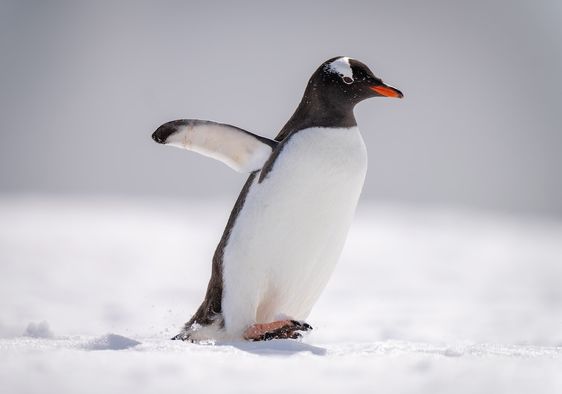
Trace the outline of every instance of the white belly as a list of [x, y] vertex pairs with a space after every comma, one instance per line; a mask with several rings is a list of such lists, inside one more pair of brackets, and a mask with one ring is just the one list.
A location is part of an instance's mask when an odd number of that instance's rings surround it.
[[341, 253], [363, 184], [367, 166], [366, 148], [357, 127], [350, 129], [313, 128], [300, 131], [287, 142], [266, 178], [259, 184], [257, 176], [249, 191], [242, 209], [237, 218], [224, 251], [223, 266], [223, 297], [222, 304], [227, 334], [238, 336], [249, 324], [269, 322], [282, 316], [300, 320], [305, 319], [325, 286]]

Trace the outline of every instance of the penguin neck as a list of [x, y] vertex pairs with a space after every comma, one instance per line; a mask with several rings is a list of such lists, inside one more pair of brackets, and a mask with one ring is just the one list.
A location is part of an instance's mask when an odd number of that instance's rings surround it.
[[290, 135], [301, 130], [313, 127], [338, 128], [349, 128], [357, 126], [353, 111], [355, 103], [344, 100], [338, 100], [326, 94], [320, 93], [325, 90], [320, 88], [312, 81], [308, 86], [299, 105], [294, 113], [276, 138], [279, 142]]

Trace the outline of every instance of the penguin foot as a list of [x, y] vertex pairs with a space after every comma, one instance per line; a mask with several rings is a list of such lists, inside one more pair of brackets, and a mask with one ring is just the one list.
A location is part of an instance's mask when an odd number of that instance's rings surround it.
[[307, 323], [294, 320], [282, 320], [269, 323], [261, 324], [255, 324], [246, 329], [244, 335], [244, 339], [251, 341], [266, 341], [274, 339], [297, 339], [303, 336], [300, 332], [304, 332], [312, 330], [312, 327]]
[[169, 339], [174, 340], [188, 341], [193, 343], [194, 341], [195, 340], [191, 339], [189, 334], [183, 331], [171, 338]]

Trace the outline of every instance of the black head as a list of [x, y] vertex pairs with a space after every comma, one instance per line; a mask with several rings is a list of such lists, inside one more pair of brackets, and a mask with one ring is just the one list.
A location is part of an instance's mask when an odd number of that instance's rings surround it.
[[388, 97], [402, 98], [403, 94], [397, 89], [383, 83], [381, 79], [375, 76], [366, 65], [354, 59], [346, 57], [335, 57], [323, 63], [314, 73], [308, 83], [303, 97], [296, 111], [275, 139], [282, 140], [295, 131], [311, 127], [342, 127], [346, 128], [356, 126], [356, 121], [352, 110], [356, 104], [368, 98], [381, 96]]
[[363, 100], [368, 98], [382, 96], [387, 97], [402, 98], [403, 94], [397, 89], [387, 85], [379, 78], [375, 76], [371, 70], [363, 63], [357, 60], [346, 57], [335, 57], [323, 63], [312, 76], [307, 89], [313, 89], [322, 95], [325, 100], [332, 100], [340, 105], [348, 104], [353, 106]]

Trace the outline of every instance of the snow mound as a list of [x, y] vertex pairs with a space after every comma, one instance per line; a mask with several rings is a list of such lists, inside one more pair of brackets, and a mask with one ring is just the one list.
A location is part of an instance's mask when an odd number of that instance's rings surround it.
[[[274, 393], [451, 393], [562, 393], [562, 227], [562, 222], [546, 222], [440, 208], [361, 204], [340, 263], [307, 321], [316, 328], [301, 341], [218, 342], [208, 346], [169, 340], [200, 304], [208, 277], [212, 255], [232, 202], [114, 199], [51, 199], [47, 197], [0, 197], [0, 379], [2, 392], [11, 393], [167, 393], [203, 392]], [[45, 317], [56, 332], [54, 338], [47, 323], [36, 323]]]
[[94, 339], [87, 343], [84, 347], [90, 350], [121, 350], [131, 348], [140, 344], [141, 342], [119, 335], [109, 333], [100, 337]]
[[43, 321], [38, 323], [30, 322], [27, 327], [23, 334], [25, 336], [35, 338], [53, 338], [54, 336], [47, 321]]

